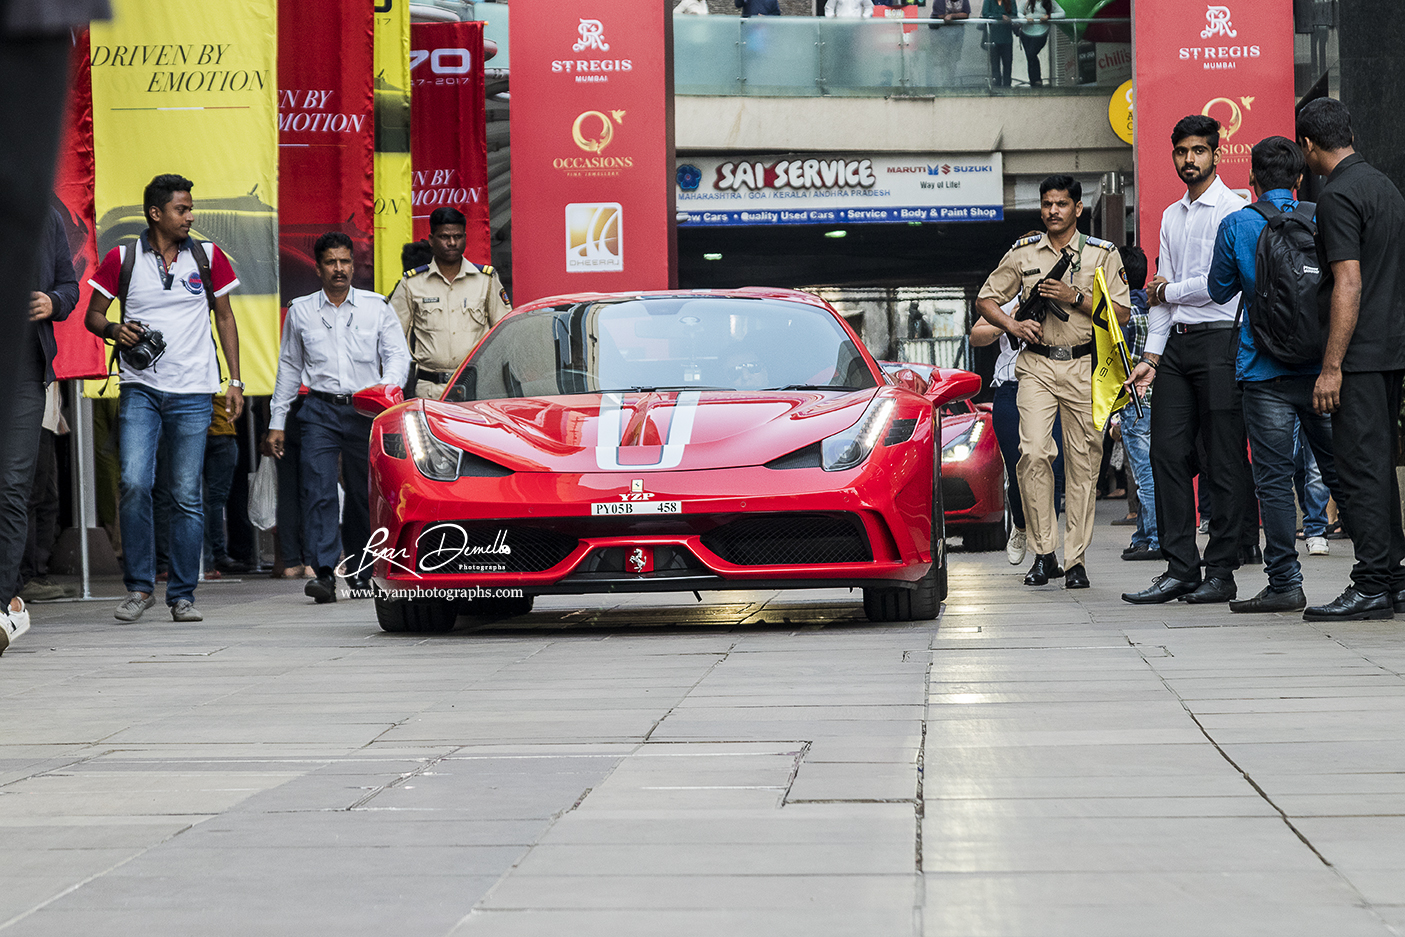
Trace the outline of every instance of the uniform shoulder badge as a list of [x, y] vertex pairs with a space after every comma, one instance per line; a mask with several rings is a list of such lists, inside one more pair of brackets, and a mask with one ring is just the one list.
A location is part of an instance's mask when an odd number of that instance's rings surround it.
[[403, 275], [404, 278], [408, 278], [415, 275], [426, 272], [430, 269], [430, 265], [426, 264], [405, 271]]
[[1125, 267], [1124, 268], [1119, 269], [1119, 275], [1121, 279], [1124, 284], [1128, 283], [1128, 278]]
[[1013, 247], [1017, 248], [1037, 244], [1043, 236], [1039, 234], [1031, 234], [1019, 239], [1014, 243]]
[[491, 275], [494, 271], [493, 265], [480, 265], [475, 263], [474, 265], [477, 270], [486, 275]]
[[1116, 246], [1111, 242], [1097, 237], [1089, 236], [1085, 241], [1091, 245], [1109, 251], [1115, 250]]
[[508, 306], [510, 308], [512, 304], [505, 288], [501, 288], [500, 291], [500, 298], [504, 305]]

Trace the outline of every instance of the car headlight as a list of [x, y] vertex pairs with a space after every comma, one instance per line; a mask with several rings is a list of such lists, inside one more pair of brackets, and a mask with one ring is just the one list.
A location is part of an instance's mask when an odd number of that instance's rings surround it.
[[883, 436], [895, 405], [894, 399], [885, 397], [873, 401], [859, 420], [851, 427], [823, 440], [821, 444], [822, 466], [825, 471], [838, 471], [853, 468], [865, 460], [875, 445]]
[[418, 470], [428, 478], [443, 481], [453, 481], [459, 477], [460, 452], [437, 439], [429, 430], [423, 411], [416, 410], [406, 414], [404, 422], [404, 433], [410, 454]]
[[968, 429], [954, 438], [942, 448], [942, 463], [964, 462], [973, 454], [983, 434], [985, 425], [983, 421], [978, 419], [974, 421]]

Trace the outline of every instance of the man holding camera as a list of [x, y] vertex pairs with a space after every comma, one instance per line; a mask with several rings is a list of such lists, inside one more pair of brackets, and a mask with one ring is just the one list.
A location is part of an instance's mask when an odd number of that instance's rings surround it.
[[[216, 245], [189, 237], [193, 219], [192, 182], [177, 174], [157, 175], [145, 188], [143, 205], [148, 226], [135, 243], [114, 248], [104, 258], [90, 282], [94, 289], [84, 320], [89, 331], [115, 343], [119, 363], [120, 505], [126, 599], [113, 612], [118, 621], [133, 622], [154, 605], [155, 541], [152, 500], [158, 443], [164, 438], [171, 463], [170, 567], [166, 598], [174, 621], [190, 622], [203, 620], [193, 601], [203, 546], [202, 477], [206, 435], [211, 419], [212, 395], [220, 393], [221, 375], [209, 319], [212, 311], [229, 370], [227, 409], [231, 419], [237, 419], [243, 408], [237, 329], [227, 294], [240, 284], [226, 256]], [[109, 321], [106, 312], [115, 298], [121, 306], [121, 322]]]
[[[1131, 296], [1118, 251], [1113, 243], [1081, 234], [1076, 225], [1082, 213], [1081, 184], [1069, 175], [1054, 175], [1041, 182], [1041, 216], [1047, 233], [1019, 239], [983, 285], [975, 306], [983, 317], [1025, 345], [1016, 360], [1021, 455], [1017, 469], [1030, 544], [1037, 555], [1024, 584], [1041, 585], [1062, 574], [1068, 589], [1089, 587], [1083, 558], [1093, 535], [1096, 475], [1101, 461], [1103, 428], [1094, 425], [1092, 414], [1092, 293], [1097, 269], [1102, 268], [1115, 314], [1122, 324], [1129, 322]], [[1052, 434], [1055, 417], [1061, 415], [1066, 473], [1065, 572], [1057, 563], [1053, 463], [1059, 452]], [[1001, 311], [1000, 305], [1019, 295], [1023, 301], [1013, 317]]]

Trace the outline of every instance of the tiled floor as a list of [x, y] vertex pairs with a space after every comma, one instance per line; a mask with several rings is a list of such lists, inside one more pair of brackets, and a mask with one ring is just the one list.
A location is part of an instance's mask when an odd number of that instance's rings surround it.
[[[155, 614], [130, 627], [111, 620], [111, 602], [36, 606], [34, 629], [0, 661], [0, 937], [15, 935], [645, 935], [931, 935], [935, 937], [1351, 936], [1405, 934], [1405, 621], [1323, 626], [1288, 616], [1232, 616], [1224, 607], [1130, 607], [1117, 598], [1160, 571], [1155, 564], [1122, 562], [1110, 504], [1089, 559], [1092, 590], [1027, 589], [1002, 554], [953, 554], [952, 593], [940, 622], [869, 626], [847, 590], [620, 599], [552, 598], [512, 627], [473, 627], [431, 638], [380, 633], [365, 601], [314, 607], [296, 584], [258, 580], [202, 584], [203, 625], [176, 625]], [[1329, 600], [1346, 581], [1350, 544], [1333, 542], [1334, 556], [1304, 558], [1310, 599]], [[1241, 594], [1258, 592], [1262, 574], [1241, 574]]]

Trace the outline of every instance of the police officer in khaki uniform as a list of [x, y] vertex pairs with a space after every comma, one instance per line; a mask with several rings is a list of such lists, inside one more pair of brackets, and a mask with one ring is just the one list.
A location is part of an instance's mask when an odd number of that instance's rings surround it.
[[[1102, 267], [1118, 319], [1124, 324], [1129, 320], [1131, 298], [1118, 251], [1112, 243], [1078, 233], [1077, 221], [1083, 210], [1080, 183], [1068, 175], [1054, 175], [1041, 182], [1041, 215], [1047, 233], [1019, 239], [981, 288], [975, 308], [985, 319], [1026, 344], [1016, 360], [1021, 455], [1017, 468], [1030, 545], [1037, 555], [1024, 583], [1039, 586], [1062, 574], [1068, 589], [1089, 587], [1083, 558], [1093, 533], [1096, 477], [1102, 454], [1102, 430], [1094, 425], [1092, 414], [1092, 365], [1094, 349], [1091, 310], [1096, 269]], [[1055, 416], [1061, 414], [1066, 477], [1065, 573], [1057, 564], [1053, 464], [1058, 452], [1052, 433]], [[1069, 315], [1066, 323], [1051, 312], [1042, 324], [1033, 320], [1018, 321], [1000, 310], [1000, 305], [1035, 290]], [[1066, 251], [1072, 258], [1062, 280], [1042, 282]]]
[[462, 257], [466, 242], [466, 218], [456, 208], [440, 207], [430, 215], [430, 245], [434, 262], [407, 271], [389, 299], [403, 329], [414, 360], [411, 381], [415, 397], [439, 398], [460, 364], [488, 329], [512, 309], [508, 296], [492, 266], [478, 266]]

